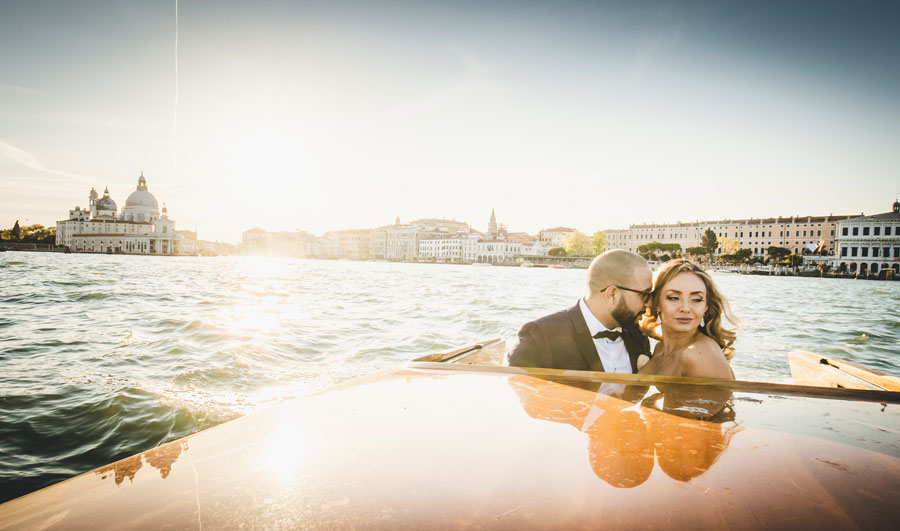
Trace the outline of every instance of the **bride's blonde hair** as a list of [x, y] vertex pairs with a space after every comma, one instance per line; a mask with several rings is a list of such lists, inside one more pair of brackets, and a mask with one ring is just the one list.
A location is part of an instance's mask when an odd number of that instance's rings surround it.
[[[734, 357], [735, 352], [732, 346], [737, 337], [735, 331], [741, 322], [734, 316], [727, 301], [718, 290], [709, 274], [698, 265], [686, 259], [674, 259], [667, 262], [659, 269], [655, 278], [650, 303], [640, 322], [640, 328], [645, 334], [658, 340], [662, 339], [658, 333], [660, 300], [664, 286], [678, 274], [687, 272], [695, 274], [704, 282], [707, 292], [707, 308], [704, 318], [705, 324], [699, 327], [700, 331], [715, 341], [722, 349], [724, 355], [729, 361]], [[723, 317], [735, 327], [728, 329], [723, 327]]]

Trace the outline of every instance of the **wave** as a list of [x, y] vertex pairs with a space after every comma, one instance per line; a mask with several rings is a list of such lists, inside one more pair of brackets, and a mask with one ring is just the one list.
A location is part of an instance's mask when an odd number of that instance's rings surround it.
[[81, 302], [97, 300], [101, 300], [110, 298], [115, 297], [115, 294], [110, 293], [98, 292], [92, 293], [87, 293], [76, 296], [74, 300]]

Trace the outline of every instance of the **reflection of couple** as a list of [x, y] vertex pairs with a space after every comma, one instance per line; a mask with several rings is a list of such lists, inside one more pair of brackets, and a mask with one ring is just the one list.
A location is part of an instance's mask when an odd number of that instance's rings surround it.
[[[610, 250], [593, 259], [588, 271], [588, 293], [572, 308], [546, 316], [523, 325], [507, 354], [507, 363], [513, 366], [617, 372], [735, 379], [728, 360], [733, 354], [734, 331], [723, 328], [723, 317], [733, 324], [737, 323], [726, 301], [717, 290], [710, 276], [696, 265], [686, 260], [678, 259], [667, 262], [659, 271], [654, 282], [646, 261], [637, 254], [622, 250]], [[648, 340], [644, 333], [659, 340], [651, 356]], [[640, 326], [636, 320], [643, 311]]]
[[[653, 469], [654, 458], [665, 474], [676, 480], [686, 482], [700, 475], [710, 468], [728, 447], [731, 439], [741, 428], [735, 425], [727, 427], [719, 423], [687, 419], [650, 408], [635, 408], [633, 404], [577, 385], [568, 385], [524, 375], [517, 375], [510, 379], [510, 386], [518, 396], [523, 408], [531, 417], [570, 425], [588, 435], [589, 464], [596, 475], [614, 487], [629, 488], [640, 485], [648, 479]], [[663, 393], [668, 404], [668, 393]]]

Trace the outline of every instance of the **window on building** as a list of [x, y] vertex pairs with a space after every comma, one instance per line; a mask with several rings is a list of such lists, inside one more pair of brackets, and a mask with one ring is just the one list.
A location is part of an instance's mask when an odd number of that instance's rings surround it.
[[803, 232], [803, 236], [805, 237], [807, 236], [807, 232], [805, 229]]
[[869, 227], [864, 227], [863, 230], [863, 234], [864, 236], [868, 236], [870, 232], [869, 229]]
[[861, 250], [861, 256], [864, 257], [868, 257], [868, 247], [862, 247]]
[[847, 236], [848, 234], [848, 229], [847, 227], [843, 227], [842, 230], [842, 234], [843, 236]]
[[858, 227], [853, 227], [852, 231], [852, 235], [855, 236], [859, 235], [859, 231]]
[[841, 257], [846, 257], [847, 255], [847, 247], [842, 247], [841, 250]]
[[890, 247], [883, 247], [882, 250], [882, 256], [887, 258], [888, 257], [890, 256]]
[[885, 226], [885, 235], [887, 236], [891, 235], [891, 227], [889, 226]]
[[896, 247], [894, 248], [893, 249], [893, 258], [900, 258], [900, 247]]
[[873, 235], [875, 236], [879, 236], [880, 234], [880, 227], [874, 227], [873, 231]]
[[830, 232], [830, 236], [832, 236], [833, 238], [834, 234], [834, 230], [832, 229]]
[[856, 247], [852, 247], [851, 250], [851, 256], [854, 257], [858, 256], [858, 248]]
[[818, 230], [817, 232], [817, 236], [821, 236], [822, 234], [821, 235], [821, 230]]

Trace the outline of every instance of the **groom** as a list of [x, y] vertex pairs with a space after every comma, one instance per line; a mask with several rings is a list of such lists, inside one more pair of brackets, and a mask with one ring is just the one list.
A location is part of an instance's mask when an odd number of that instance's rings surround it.
[[652, 274], [645, 260], [637, 254], [622, 250], [610, 250], [596, 257], [588, 268], [588, 293], [573, 307], [541, 318], [523, 325], [507, 354], [506, 364], [512, 366], [598, 371], [603, 372], [636, 373], [638, 355], [650, 355], [649, 342], [636, 325], [636, 321], [650, 298]]

